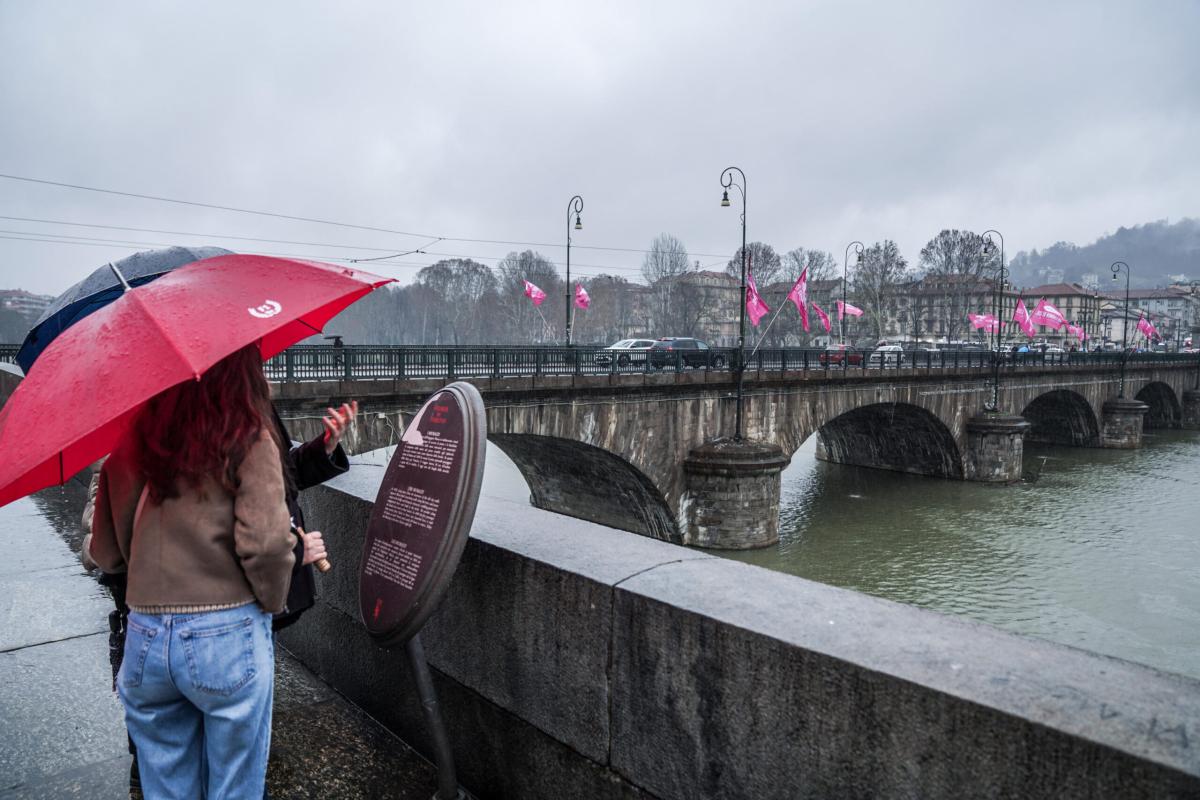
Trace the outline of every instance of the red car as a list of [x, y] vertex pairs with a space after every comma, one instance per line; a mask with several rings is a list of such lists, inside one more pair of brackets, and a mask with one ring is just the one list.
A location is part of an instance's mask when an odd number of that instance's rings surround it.
[[861, 365], [863, 360], [863, 353], [852, 349], [850, 345], [840, 344], [831, 346], [817, 356], [820, 364], [825, 366], [849, 364], [851, 366]]

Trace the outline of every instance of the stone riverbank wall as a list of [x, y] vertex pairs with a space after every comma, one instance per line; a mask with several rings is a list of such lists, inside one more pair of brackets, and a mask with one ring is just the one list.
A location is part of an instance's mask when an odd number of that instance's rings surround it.
[[[564, 517], [540, 524], [523, 499], [484, 496], [465, 554], [444, 601], [422, 632], [464, 785], [480, 798], [965, 798], [1200, 797], [1200, 682], [716, 557], [710, 554]], [[403, 650], [383, 651], [367, 636], [357, 616], [357, 563], [382, 467], [356, 466], [347, 476], [304, 494], [310, 526], [325, 531], [335, 568], [320, 579], [318, 605], [279, 639], [336, 689], [424, 753], [432, 753]]]

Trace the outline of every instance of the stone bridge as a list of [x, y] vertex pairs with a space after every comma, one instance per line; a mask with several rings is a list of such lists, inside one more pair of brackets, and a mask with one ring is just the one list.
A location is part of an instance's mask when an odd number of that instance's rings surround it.
[[[1002, 372], [998, 414], [981, 413], [992, 392], [988, 369], [908, 369], [746, 373], [743, 428], [748, 442], [733, 444], [735, 397], [730, 373], [702, 371], [657, 374], [575, 375], [469, 379], [481, 390], [487, 409], [489, 438], [515, 462], [529, 484], [534, 506], [675, 543], [722, 547], [757, 547], [777, 539], [779, 474], [802, 443], [816, 433], [819, 457], [835, 462], [950, 479], [1009, 482], [1019, 479], [1023, 439], [1088, 447], [1138, 447], [1145, 427], [1200, 427], [1200, 395], [1196, 364], [1176, 362], [1129, 364], [1124, 400], [1118, 400], [1119, 376], [1110, 365], [1009, 366]], [[413, 413], [444, 379], [282, 383], [277, 386], [277, 402], [296, 436], [315, 434], [323, 407], [355, 396], [364, 408], [357, 450], [365, 450], [396, 442], [406, 413]]]

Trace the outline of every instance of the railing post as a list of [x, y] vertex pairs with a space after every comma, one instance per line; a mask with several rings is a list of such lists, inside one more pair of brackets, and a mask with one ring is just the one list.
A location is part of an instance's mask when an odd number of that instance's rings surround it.
[[343, 365], [343, 376], [345, 380], [350, 380], [352, 377], [352, 352], [348, 351], [344, 348], [337, 348], [337, 350], [342, 359]]
[[452, 348], [446, 351], [447, 375], [447, 380], [454, 380], [456, 376], [455, 371], [457, 355], [457, 350]]
[[284, 351], [285, 365], [285, 380], [289, 382], [295, 380], [295, 354], [291, 347]]
[[542, 362], [544, 349], [539, 347], [535, 349], [535, 367], [534, 372], [535, 376], [540, 376], [542, 372]]

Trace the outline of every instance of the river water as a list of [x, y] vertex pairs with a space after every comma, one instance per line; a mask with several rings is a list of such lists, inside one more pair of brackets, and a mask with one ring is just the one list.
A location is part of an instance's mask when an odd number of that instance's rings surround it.
[[1130, 451], [1027, 445], [1024, 471], [1038, 480], [1005, 487], [944, 480], [824, 463], [814, 459], [815, 436], [800, 449], [783, 477], [780, 544], [769, 549], [725, 554], [732, 558], [900, 602], [983, 621], [1005, 629], [1135, 661], [1173, 672], [1200, 677], [1200, 432], [1147, 431], [1143, 449]]

